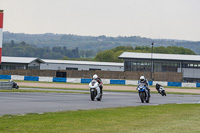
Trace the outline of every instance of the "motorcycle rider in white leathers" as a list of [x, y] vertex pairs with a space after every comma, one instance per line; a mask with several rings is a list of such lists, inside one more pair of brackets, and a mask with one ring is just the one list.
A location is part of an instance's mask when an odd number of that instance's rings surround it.
[[99, 83], [99, 87], [95, 88], [97, 89], [97, 94], [96, 98], [99, 98], [102, 92], [103, 86], [102, 80], [96, 75], [98, 74], [94, 74], [92, 79], [97, 81]]

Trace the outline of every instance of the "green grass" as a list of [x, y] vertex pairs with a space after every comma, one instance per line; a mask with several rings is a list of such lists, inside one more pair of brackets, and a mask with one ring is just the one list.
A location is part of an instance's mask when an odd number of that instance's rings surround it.
[[14, 115], [5, 115], [0, 118], [0, 132], [3, 133], [147, 133], [195, 133], [200, 132], [200, 104], [166, 104], [168, 105], [150, 106], [127, 107], [119, 108], [98, 109], [94, 110], [83, 110], [63, 112], [49, 113], [40, 114]]
[[20, 86], [19, 90], [21, 88], [36, 88], [49, 89], [55, 89], [68, 90], [89, 90], [89, 86], [88, 89], [80, 88], [66, 88], [52, 87], [47, 87], [33, 86]]

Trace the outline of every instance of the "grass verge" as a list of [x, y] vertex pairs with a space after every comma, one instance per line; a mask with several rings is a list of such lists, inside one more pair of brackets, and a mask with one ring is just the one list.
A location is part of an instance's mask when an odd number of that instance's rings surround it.
[[57, 133], [106, 133], [142, 133], [146, 132], [151, 133], [156, 133], [160, 132], [165, 133], [194, 133], [200, 131], [200, 114], [199, 116], [200, 104], [166, 104], [168, 105], [148, 106], [127, 107], [119, 108], [113, 108], [90, 110], [84, 110], [61, 112], [52, 113], [36, 114], [30, 114], [18, 116], [16, 115], [5, 115], [0, 118], [0, 133], [7, 133], [12, 132], [19, 133], [52, 133], [56, 132]]
[[0, 92], [22, 92], [37, 93], [77, 93], [81, 94], [79, 93], [84, 94], [89, 94], [89, 92], [82, 92], [68, 91], [56, 91], [42, 90], [33, 90], [19, 89], [13, 89], [11, 90], [0, 90]]

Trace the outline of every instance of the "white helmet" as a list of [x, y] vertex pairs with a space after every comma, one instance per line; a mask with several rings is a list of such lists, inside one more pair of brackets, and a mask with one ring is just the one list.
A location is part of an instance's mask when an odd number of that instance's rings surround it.
[[141, 76], [140, 79], [141, 82], [144, 82], [145, 78], [144, 76]]
[[95, 73], [93, 76], [93, 79], [97, 79], [98, 77]]

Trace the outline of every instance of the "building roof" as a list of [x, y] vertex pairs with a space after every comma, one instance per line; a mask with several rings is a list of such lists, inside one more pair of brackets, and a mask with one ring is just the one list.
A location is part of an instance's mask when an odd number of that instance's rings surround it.
[[41, 63], [47, 63], [62, 64], [72, 64], [87, 65], [94, 65], [109, 66], [119, 66], [123, 67], [123, 63], [119, 63], [107, 62], [101, 62], [87, 61], [83, 61], [67, 60], [55, 60], [47, 59], [43, 59], [32, 57], [16, 57], [2, 56], [2, 63], [22, 63], [27, 64], [37, 60], [38, 61]]
[[2, 56], [2, 62], [5, 63], [22, 63], [26, 64], [30, 63], [34, 61], [38, 61], [42, 63], [43, 62], [45, 61], [40, 60], [42, 59], [31, 57], [16, 57]]
[[94, 65], [109, 66], [119, 66], [123, 67], [124, 66], [123, 63], [119, 63], [107, 62], [101, 62], [87, 61], [81, 61], [67, 60], [54, 60], [46, 59], [42, 59], [45, 63], [49, 63], [62, 64], [72, 64], [87, 65]]
[[153, 54], [149, 53], [144, 53], [128, 52], [123, 52], [119, 57], [119, 58], [124, 59], [147, 59], [147, 60], [151, 59], [151, 55], [152, 55], [152, 59], [155, 60], [167, 60], [182, 61], [200, 61], [200, 55], [185, 55], [181, 54], [183, 55], [177, 54], [165, 54], [151, 53]]

